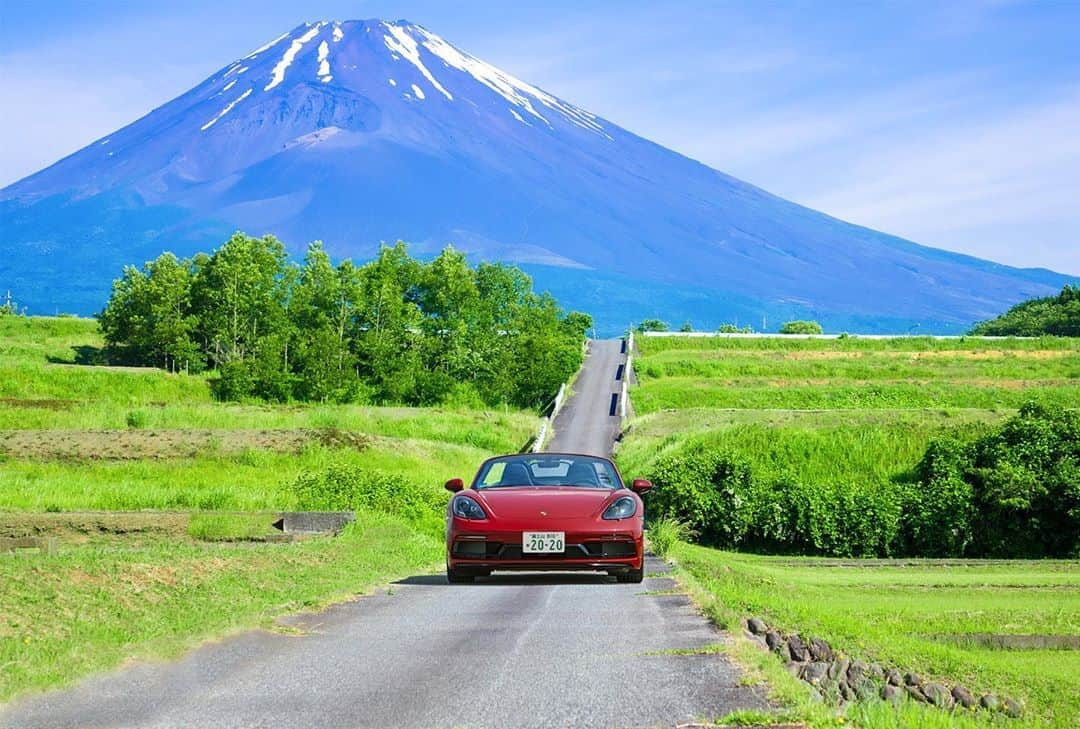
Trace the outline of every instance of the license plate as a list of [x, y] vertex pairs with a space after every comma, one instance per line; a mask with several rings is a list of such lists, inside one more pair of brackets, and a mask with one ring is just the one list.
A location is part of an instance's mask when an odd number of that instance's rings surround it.
[[565, 550], [565, 536], [564, 532], [523, 532], [522, 552], [527, 554], [532, 553], [563, 553]]

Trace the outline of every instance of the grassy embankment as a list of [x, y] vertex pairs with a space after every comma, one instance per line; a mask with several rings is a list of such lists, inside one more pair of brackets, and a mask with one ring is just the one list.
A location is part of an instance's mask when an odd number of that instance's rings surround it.
[[[0, 553], [0, 702], [29, 690], [65, 685], [84, 674], [116, 665], [126, 658], [172, 655], [202, 639], [249, 626], [271, 626], [275, 615], [359, 593], [394, 577], [437, 567], [443, 551], [439, 540], [392, 514], [364, 513], [341, 536], [281, 544], [252, 541], [268, 532], [272, 512], [296, 505], [290, 485], [299, 473], [341, 463], [398, 475], [437, 491], [448, 476], [469, 476], [480, 460], [494, 453], [518, 450], [536, 428], [535, 415], [517, 411], [488, 412], [325, 405], [221, 404], [212, 400], [206, 378], [151, 370], [76, 365], [102, 345], [94, 323], [86, 320], [0, 317], [0, 537], [45, 534], [59, 539], [58, 554]], [[105, 515], [79, 514], [84, 510], [107, 511]]]
[[[866, 483], [887, 489], [913, 469], [934, 434], [959, 427], [978, 432], [1009, 417], [1020, 404], [1031, 399], [1080, 407], [1080, 343], [1076, 340], [761, 340], [640, 338], [636, 367], [641, 383], [631, 393], [638, 416], [617, 457], [624, 471], [646, 474], [660, 456], [682, 448], [723, 448], [747, 459], [757, 477], [780, 476], [818, 483]], [[1039, 635], [1068, 644], [1080, 634], [1080, 566], [1077, 562], [1023, 561], [836, 560], [739, 554], [679, 544], [671, 553], [717, 622], [733, 627], [752, 614], [783, 628], [819, 636], [852, 655], [1020, 699], [1026, 705], [1026, 718], [1006, 725], [1073, 726], [1080, 716], [1080, 651], [1065, 648], [1007, 649], [985, 646], [978, 635]], [[882, 706], [859, 706], [846, 715], [864, 726], [979, 725], [1006, 720], [979, 714], [968, 717], [910, 706], [895, 710]], [[742, 659], [762, 671], [800, 719], [820, 720], [821, 714], [773, 657], [741, 643], [735, 647]]]

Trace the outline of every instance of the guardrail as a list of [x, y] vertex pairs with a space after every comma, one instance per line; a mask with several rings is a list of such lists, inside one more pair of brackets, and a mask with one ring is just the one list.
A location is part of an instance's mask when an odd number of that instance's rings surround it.
[[560, 410], [565, 400], [566, 385], [564, 382], [560, 387], [554, 401], [552, 409], [549, 415], [542, 418], [540, 427], [530, 452], [536, 453], [542, 450], [550, 425]]

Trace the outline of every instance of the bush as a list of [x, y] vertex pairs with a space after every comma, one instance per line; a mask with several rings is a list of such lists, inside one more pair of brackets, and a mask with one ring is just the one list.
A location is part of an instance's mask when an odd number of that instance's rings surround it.
[[334, 464], [322, 471], [302, 473], [290, 485], [298, 509], [321, 511], [346, 511], [367, 510], [381, 512], [401, 517], [413, 523], [418, 529], [434, 536], [441, 536], [447, 500], [442, 491], [430, 486], [416, 484], [399, 475], [347, 464]]
[[682, 541], [689, 541], [696, 537], [696, 533], [688, 524], [671, 517], [664, 517], [650, 521], [646, 534], [650, 547], [654, 553], [661, 557], [665, 556], [676, 543]]
[[1080, 412], [1029, 404], [1003, 425], [977, 438], [965, 427], [934, 440], [906, 480], [891, 484], [807, 481], [807, 477], [788, 474], [766, 478], [753, 474], [748, 464], [734, 453], [703, 450], [700, 443], [691, 443], [657, 461], [649, 475], [658, 488], [650, 498], [650, 514], [658, 517], [657, 538], [664, 541], [665, 519], [683, 523], [708, 545], [773, 552], [851, 557], [905, 555], [928, 557], [1070, 557], [1080, 555]]
[[780, 334], [822, 334], [823, 330], [821, 326], [818, 322], [805, 320], [795, 320], [784, 323], [780, 329]]
[[916, 471], [918, 479], [913, 489], [906, 530], [911, 549], [936, 554], [962, 554], [979, 557], [1064, 557], [1076, 555], [1080, 546], [1080, 413], [1029, 403], [1013, 418], [989, 434], [967, 444], [942, 439], [931, 443]]
[[146, 411], [140, 410], [128, 411], [126, 418], [127, 427], [134, 429], [142, 429], [147, 427], [149, 423], [149, 415]]
[[657, 488], [650, 500], [652, 513], [662, 518], [670, 518], [684, 523], [699, 535], [703, 543], [720, 546], [736, 546], [745, 538], [751, 517], [749, 500], [751, 488], [750, 468], [746, 461], [732, 454], [721, 452], [691, 452], [675, 454], [658, 460], [651, 478]]

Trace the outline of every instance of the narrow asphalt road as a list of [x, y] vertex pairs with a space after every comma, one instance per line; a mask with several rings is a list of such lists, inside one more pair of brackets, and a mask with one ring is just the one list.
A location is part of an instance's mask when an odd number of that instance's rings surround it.
[[[0, 728], [125, 727], [520, 727], [672, 727], [679, 723], [718, 718], [733, 710], [767, 706], [759, 691], [738, 685], [739, 672], [722, 653], [674, 653], [725, 643], [727, 638], [699, 615], [685, 595], [663, 593], [677, 587], [663, 564], [650, 558], [643, 585], [618, 584], [604, 574], [497, 574], [471, 585], [448, 585], [442, 575], [413, 576], [374, 596], [357, 598], [317, 614], [282, 619], [288, 632], [252, 631], [198, 648], [177, 662], [135, 664], [82, 682], [72, 689], [28, 697], [0, 709]], [[553, 448], [609, 454], [616, 426], [619, 418], [608, 415], [620, 343], [594, 342], [591, 356], [575, 388], [576, 393], [558, 419]]]
[[[590, 340], [588, 355], [573, 386], [573, 395], [556, 417], [552, 425], [554, 435], [546, 447], [549, 452], [573, 452], [610, 457], [615, 439], [620, 427], [617, 398], [621, 392], [622, 381], [616, 378], [626, 358], [622, 340]], [[615, 409], [612, 413], [613, 396]]]

